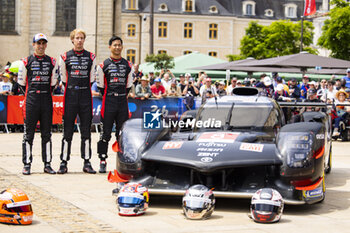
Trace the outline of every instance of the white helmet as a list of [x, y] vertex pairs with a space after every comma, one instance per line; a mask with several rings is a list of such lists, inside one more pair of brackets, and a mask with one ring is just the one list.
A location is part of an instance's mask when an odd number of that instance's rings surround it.
[[212, 190], [203, 185], [192, 185], [186, 192], [183, 198], [183, 211], [185, 215], [188, 219], [204, 219], [209, 218], [214, 210], [215, 204], [215, 200], [214, 195]]
[[279, 221], [281, 217], [283, 210], [284, 206], [284, 202], [279, 192], [273, 189], [269, 188], [263, 188], [256, 191], [251, 200], [250, 213], [253, 220], [260, 223], [270, 223]]
[[132, 216], [144, 214], [148, 207], [149, 201], [149, 195], [147, 187], [142, 186], [141, 184], [135, 183], [127, 183], [129, 184], [125, 184], [119, 193], [117, 198], [119, 215], [124, 216]]

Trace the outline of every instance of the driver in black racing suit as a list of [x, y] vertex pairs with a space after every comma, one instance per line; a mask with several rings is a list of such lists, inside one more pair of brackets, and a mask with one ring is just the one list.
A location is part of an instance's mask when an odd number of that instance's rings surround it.
[[115, 134], [118, 142], [119, 132], [124, 122], [129, 118], [129, 114], [127, 98], [130, 89], [133, 84], [132, 75], [133, 71], [131, 63], [120, 56], [123, 48], [123, 43], [120, 37], [113, 36], [109, 41], [110, 58], [107, 59], [97, 67], [97, 74], [96, 81], [103, 98], [101, 113], [101, 121], [103, 125], [99, 141], [97, 145], [97, 150], [100, 160], [100, 173], [106, 173], [106, 163], [108, 147], [108, 143], [111, 138], [112, 127], [114, 122], [116, 123], [116, 132]]
[[70, 33], [70, 38], [74, 46], [74, 48], [60, 56], [59, 65], [61, 80], [65, 86], [64, 99], [64, 105], [63, 120], [64, 128], [61, 151], [60, 157], [61, 161], [60, 167], [57, 173], [62, 174], [67, 173], [67, 162], [70, 158], [72, 138], [73, 136], [76, 117], [79, 115], [80, 122], [81, 142], [81, 156], [84, 160], [83, 172], [95, 174], [96, 172], [92, 167], [90, 162], [91, 156], [91, 135], [92, 113], [92, 104], [91, 84], [95, 79], [95, 69], [96, 63], [94, 54], [83, 49], [86, 36], [85, 32], [79, 29], [75, 29]]

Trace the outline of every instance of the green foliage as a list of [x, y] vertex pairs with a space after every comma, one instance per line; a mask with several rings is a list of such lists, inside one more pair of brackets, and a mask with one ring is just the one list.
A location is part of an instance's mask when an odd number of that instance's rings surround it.
[[228, 54], [230, 55], [226, 55], [226, 57], [227, 57], [229, 61], [241, 60], [247, 58], [240, 55]]
[[329, 19], [325, 20], [324, 25], [322, 29], [322, 34], [318, 41], [318, 45], [324, 48], [331, 50], [331, 56], [337, 58], [346, 60], [350, 60], [350, 4], [342, 0], [334, 0], [330, 3], [334, 4], [335, 7], [330, 10]]
[[[301, 22], [292, 22], [289, 20], [280, 20], [272, 23], [268, 26], [259, 25], [256, 21], [251, 22], [246, 30], [246, 35], [242, 38], [240, 50], [241, 51], [240, 58], [254, 57], [256, 59], [261, 59], [292, 54], [298, 53], [300, 50], [301, 26]], [[316, 50], [310, 47], [313, 37], [313, 30], [314, 28], [312, 23], [308, 21], [303, 21], [303, 50], [307, 51], [313, 54], [316, 54]], [[235, 58], [235, 55], [226, 55], [230, 58]]]
[[161, 54], [153, 55], [155, 54], [148, 55], [146, 56], [145, 61], [155, 63], [154, 67], [155, 67], [156, 70], [160, 70], [164, 69], [165, 70], [173, 68], [175, 66], [173, 57], [168, 55], [164, 53], [165, 54]]

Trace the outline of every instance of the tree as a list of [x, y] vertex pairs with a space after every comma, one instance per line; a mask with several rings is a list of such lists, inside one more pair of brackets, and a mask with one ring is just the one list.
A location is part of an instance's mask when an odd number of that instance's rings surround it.
[[[226, 55], [230, 59], [253, 57], [256, 59], [261, 59], [292, 54], [298, 53], [300, 49], [301, 25], [300, 21], [296, 23], [288, 20], [280, 20], [272, 23], [268, 26], [259, 25], [256, 21], [251, 22], [246, 30], [246, 35], [242, 39], [240, 49], [241, 51], [240, 56]], [[312, 44], [313, 32], [314, 27], [310, 21], [304, 21], [303, 26], [303, 46], [304, 50], [314, 54], [316, 54], [316, 50], [309, 46]]]
[[154, 54], [148, 55], [146, 56], [145, 61], [155, 63], [154, 66], [154, 67], [156, 70], [160, 70], [164, 69], [165, 70], [173, 68], [175, 66], [173, 57], [168, 55], [165, 53], [161, 54], [155, 55]]
[[323, 48], [330, 49], [332, 57], [346, 60], [350, 60], [350, 4], [342, 0], [334, 0], [330, 3], [334, 5], [334, 8], [331, 9], [329, 14], [330, 18], [324, 21], [324, 25], [322, 28], [322, 34], [318, 41], [318, 45], [319, 45]]

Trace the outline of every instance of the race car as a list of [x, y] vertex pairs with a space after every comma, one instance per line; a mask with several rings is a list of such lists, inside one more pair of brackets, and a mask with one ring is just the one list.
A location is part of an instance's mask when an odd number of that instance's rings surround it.
[[267, 187], [275, 189], [279, 191], [287, 204], [311, 204], [323, 201], [325, 197], [325, 174], [331, 171], [331, 127], [328, 115], [322, 112], [304, 112], [299, 118], [299, 122], [286, 124], [284, 115], [280, 104], [271, 98], [259, 96], [257, 88], [235, 88], [232, 96], [226, 96], [210, 99], [197, 110], [185, 112], [180, 119], [171, 120], [162, 118], [158, 112], [151, 113], [152, 119], [145, 125], [145, 119], [130, 119], [124, 123], [119, 143], [120, 147], [117, 156], [117, 175], [121, 180], [139, 183], [148, 187], [150, 194], [171, 195], [183, 195], [190, 186], [196, 184], [202, 184], [214, 190], [215, 197], [239, 198], [251, 198], [256, 190]]

